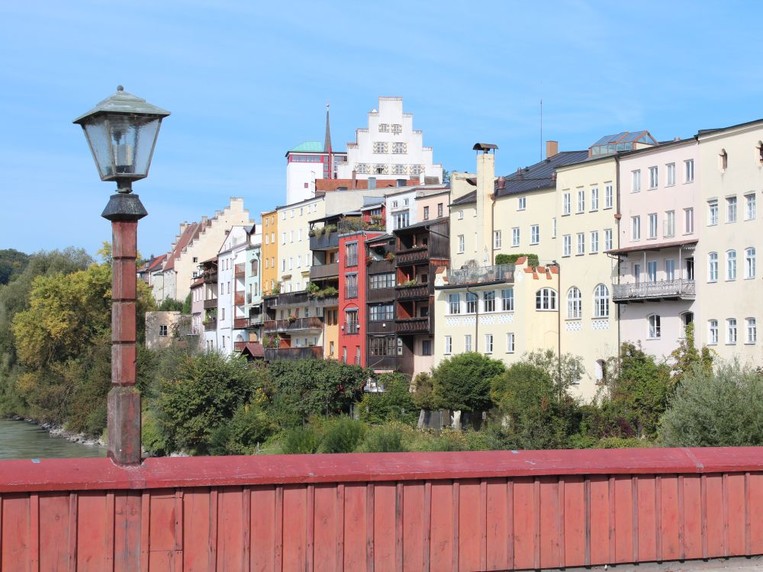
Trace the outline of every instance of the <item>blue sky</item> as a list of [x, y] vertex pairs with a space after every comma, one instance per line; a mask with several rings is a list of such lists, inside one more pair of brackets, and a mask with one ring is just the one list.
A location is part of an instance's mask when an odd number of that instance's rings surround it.
[[[32, 252], [75, 246], [94, 254], [104, 240], [110, 240], [109, 223], [100, 216], [114, 185], [100, 182], [81, 130], [70, 122], [123, 85], [126, 90], [172, 112], [163, 124], [149, 177], [134, 186], [150, 214], [139, 226], [139, 249], [144, 256], [168, 251], [182, 221], [194, 221], [225, 207], [230, 196], [241, 196], [254, 217], [285, 202], [285, 151], [306, 140], [322, 140], [326, 101], [331, 103], [333, 148], [343, 150], [381, 96], [400, 96], [438, 161], [448, 170], [474, 169], [473, 143], [480, 141], [498, 144], [497, 173], [508, 173], [540, 159], [542, 139], [558, 139], [561, 150], [585, 149], [604, 134], [648, 128], [658, 140], [692, 136], [700, 129], [732, 125], [763, 117], [763, 54], [759, 39], [763, 3], [737, 1], [717, 2], [661, 1], [434, 2], [389, 0], [382, 2], [260, 2], [241, 0], [133, 0], [129, 3], [100, 0], [0, 2], [0, 247]], [[543, 134], [541, 138], [540, 103], [543, 99]]]

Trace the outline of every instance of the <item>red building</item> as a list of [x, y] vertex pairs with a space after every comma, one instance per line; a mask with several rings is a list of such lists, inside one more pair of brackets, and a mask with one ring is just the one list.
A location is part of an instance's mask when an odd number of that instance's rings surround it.
[[367, 261], [365, 244], [366, 240], [384, 234], [379, 231], [371, 231], [359, 230], [339, 235], [339, 317], [340, 327], [338, 343], [339, 359], [345, 363], [365, 366], [367, 362], [366, 336], [367, 328]]

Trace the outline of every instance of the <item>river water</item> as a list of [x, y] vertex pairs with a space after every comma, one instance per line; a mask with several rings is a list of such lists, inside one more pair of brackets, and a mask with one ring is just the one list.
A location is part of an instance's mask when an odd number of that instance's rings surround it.
[[71, 442], [62, 437], [51, 436], [48, 432], [33, 424], [23, 421], [0, 419], [0, 460], [5, 459], [61, 458], [94, 457], [102, 457], [106, 455], [105, 447], [92, 446]]

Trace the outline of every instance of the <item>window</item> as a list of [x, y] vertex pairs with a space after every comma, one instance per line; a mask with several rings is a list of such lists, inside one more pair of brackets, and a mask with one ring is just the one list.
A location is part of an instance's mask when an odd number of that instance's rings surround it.
[[568, 257], [571, 255], [571, 235], [567, 234], [563, 236], [563, 256]]
[[726, 344], [737, 344], [737, 320], [734, 318], [730, 318], [726, 320]]
[[671, 186], [675, 185], [675, 163], [668, 163], [666, 166], [666, 186]]
[[396, 354], [395, 338], [390, 336], [388, 337], [374, 337], [369, 339], [369, 352], [371, 356], [392, 356]]
[[444, 339], [444, 354], [448, 355], [452, 353], [452, 336], [447, 335]]
[[718, 344], [718, 321], [714, 319], [708, 320], [708, 344], [713, 345]]
[[735, 280], [737, 275], [737, 264], [736, 251], [732, 249], [726, 252], [726, 280], [731, 281]]
[[556, 298], [556, 291], [550, 288], [542, 288], [536, 292], [536, 310], [549, 311], [553, 311], [557, 309]]
[[590, 253], [593, 254], [599, 251], [599, 231], [590, 231]]
[[594, 291], [594, 317], [599, 318], [604, 318], [609, 316], [609, 291], [605, 284], [598, 284]]
[[599, 208], [599, 191], [598, 187], [591, 187], [591, 211], [597, 211]]
[[667, 281], [671, 281], [675, 280], [675, 260], [671, 259], [665, 259], [665, 278]]
[[633, 192], [639, 192], [641, 187], [641, 170], [634, 170], [631, 177], [632, 181], [631, 190]]
[[690, 234], [694, 232], [694, 208], [684, 208], [684, 230], [685, 234]]
[[358, 295], [358, 285], [357, 274], [354, 273], [345, 275], [346, 298], [356, 298]]
[[577, 193], [577, 213], [583, 213], [585, 210], [585, 190], [579, 189]]
[[719, 168], [721, 171], [725, 171], [728, 167], [728, 155], [725, 149], [722, 149], [720, 153], [719, 154]]
[[423, 211], [423, 216], [424, 220], [429, 220], [429, 206], [424, 206]]
[[581, 292], [577, 287], [573, 287], [568, 290], [567, 299], [567, 319], [580, 319], [582, 316], [582, 297]]
[[675, 211], [671, 210], [665, 212], [664, 229], [664, 236], [669, 238], [675, 236]]
[[517, 210], [525, 210], [526, 208], [526, 201], [527, 201], [526, 197], [518, 197], [518, 205]]
[[506, 351], [508, 352], [506, 353], [514, 353], [515, 351], [515, 334], [512, 332], [508, 332], [506, 336], [507, 347]]
[[737, 196], [731, 197], [726, 197], [726, 215], [726, 222], [731, 223], [736, 222], [737, 218]]
[[756, 195], [753, 193], [745, 195], [745, 220], [752, 220], [756, 218]]
[[659, 183], [658, 166], [653, 166], [649, 168], [649, 189], [656, 189]]
[[501, 232], [500, 230], [496, 230], [493, 234], [493, 248], [497, 250], [501, 248], [502, 243], [501, 236]]
[[653, 239], [657, 237], [658, 228], [658, 220], [657, 213], [650, 213], [648, 216], [648, 238]]
[[478, 295], [470, 292], [466, 292], [466, 313], [470, 314], [472, 313], [476, 313], [478, 308]]
[[648, 339], [659, 339], [661, 336], [661, 331], [660, 316], [655, 314], [647, 316], [648, 328]]
[[433, 355], [432, 346], [432, 340], [430, 339], [424, 339], [426, 340], [422, 340], [422, 355], [427, 356], [429, 356]]
[[483, 293], [484, 301], [484, 312], [495, 312], [495, 291], [487, 291]]
[[166, 325], [160, 325], [159, 328], [159, 336], [165, 337], [168, 336], [168, 326]]
[[402, 126], [403, 125], [399, 124], [394, 123], [396, 124], [392, 124], [391, 129], [392, 133], [395, 134], [401, 134], [402, 132]]
[[708, 225], [717, 225], [719, 221], [718, 201], [715, 199], [708, 201]]
[[358, 262], [358, 242], [350, 242], [345, 244], [345, 266], [357, 266]]
[[369, 320], [373, 322], [379, 322], [390, 321], [394, 319], [394, 304], [391, 303], [387, 304], [374, 305], [369, 308]]
[[613, 208], [613, 187], [610, 183], [605, 186], [605, 204], [604, 208], [609, 209]]
[[530, 241], [532, 245], [537, 245], [539, 242], [540, 238], [539, 225], [535, 224], [531, 226], [531, 239]]
[[373, 145], [373, 153], [376, 154], [384, 154], [388, 153], [388, 147], [387, 142], [374, 142]]
[[392, 145], [392, 153], [395, 154], [406, 154], [407, 152], [407, 143], [403, 142], [394, 142]]
[[369, 288], [374, 289], [393, 288], [395, 285], [395, 273], [383, 273], [385, 274], [371, 275], [369, 278]]
[[514, 311], [514, 297], [513, 288], [509, 288], [505, 289], [502, 289], [501, 293], [502, 299], [502, 311]]
[[492, 354], [493, 352], [493, 335], [491, 334], [485, 334], [485, 353], [488, 354]]
[[517, 248], [520, 244], [520, 228], [518, 227], [513, 227], [512, 230], [512, 246]]
[[652, 283], [657, 281], [657, 261], [647, 261], [647, 276], [648, 282], [652, 282]]
[[358, 312], [357, 308], [352, 310], [347, 310], [345, 313], [345, 333], [350, 334], [354, 334], [358, 333]]
[[438, 203], [437, 208], [437, 217], [440, 218], [444, 216], [444, 210], [443, 203]]
[[449, 314], [460, 314], [460, 294], [454, 293], [448, 294], [449, 306]]
[[583, 232], [579, 232], [581, 233], [577, 233], [577, 255], [581, 255], [585, 254], [585, 233]]
[[756, 270], [756, 249], [753, 247], [749, 247], [745, 249], [745, 279], [751, 279], [755, 278]]
[[604, 229], [604, 250], [611, 250], [613, 247], [613, 233], [612, 229]]
[[282, 232], [282, 244], [286, 245], [286, 232]]
[[635, 241], [640, 239], [640, 216], [631, 216], [631, 238]]
[[556, 239], [557, 233], [557, 217], [552, 217], [552, 238]]
[[382, 133], [388, 133], [389, 131], [389, 124], [385, 123], [380, 123], [378, 127], [378, 131]]
[[718, 254], [715, 252], [709, 252], [708, 255], [708, 282], [716, 282], [718, 279]]
[[406, 228], [409, 224], [409, 211], [405, 210], [394, 214], [394, 218], [393, 221], [394, 225], [394, 229]]
[[563, 215], [569, 215], [571, 212], [571, 199], [570, 192], [564, 192], [563, 197]]
[[463, 234], [461, 234], [457, 236], [458, 246], [458, 253], [464, 253], [465, 247], [465, 238]]
[[750, 317], [745, 319], [746, 335], [746, 343], [752, 344], [756, 343], [757, 339], [757, 333], [756, 318]]
[[464, 351], [467, 352], [471, 352], [472, 350], [472, 335], [467, 333], [464, 337]]
[[694, 181], [694, 162], [692, 158], [688, 160], [684, 161], [684, 183], [690, 183]]

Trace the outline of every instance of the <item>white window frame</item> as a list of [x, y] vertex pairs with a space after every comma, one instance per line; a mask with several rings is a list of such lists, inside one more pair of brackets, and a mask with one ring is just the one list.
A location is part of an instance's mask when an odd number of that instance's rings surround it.
[[717, 345], [719, 341], [718, 320], [714, 319], [710, 319], [708, 322], [708, 345]]
[[732, 249], [726, 251], [726, 281], [732, 281], [736, 280], [737, 276], [737, 261], [736, 250]]
[[657, 166], [650, 166], [649, 169], [649, 190], [653, 190], [657, 188], [659, 184], [659, 170]]
[[571, 256], [571, 236], [570, 234], [566, 234], [564, 235], [563, 236], [563, 257], [567, 257]]
[[516, 340], [514, 332], [507, 332], [506, 336], [506, 340], [507, 344], [506, 351], [508, 353], [515, 353], [515, 346]]
[[599, 231], [590, 231], [590, 245], [589, 254], [595, 254], [599, 252]]
[[647, 334], [648, 339], [656, 340], [661, 338], [661, 319], [659, 314], [651, 314], [647, 316], [648, 331]]
[[563, 216], [570, 215], [571, 213], [571, 192], [567, 191], [563, 193]]
[[718, 252], [708, 252], [708, 282], [717, 282], [719, 274], [719, 267]]
[[726, 321], [726, 345], [734, 345], [738, 342], [738, 337], [737, 320], [734, 318], [727, 318]]
[[578, 320], [582, 318], [582, 293], [578, 288], [573, 286], [567, 291], [567, 319], [572, 320]]
[[610, 299], [609, 290], [605, 284], [601, 283], [594, 288], [594, 318], [608, 318], [610, 314]]
[[444, 337], [444, 355], [448, 355], [452, 354], [452, 336], [448, 335], [447, 335], [445, 336]]
[[674, 162], [666, 164], [666, 186], [675, 186], [675, 163]]
[[591, 211], [599, 211], [599, 187], [595, 186], [591, 188], [591, 205], [590, 207]]
[[756, 199], [757, 195], [753, 192], [745, 195], [745, 220], [754, 220], [756, 217], [757, 206], [756, 204], [757, 200]]
[[754, 279], [756, 274], [756, 247], [747, 247], [745, 250], [745, 279]]
[[516, 247], [520, 246], [520, 227], [513, 227], [512, 230], [512, 247]]
[[757, 323], [756, 318], [752, 317], [745, 318], [746, 342], [744, 343], [751, 344], [755, 344], [757, 341]]
[[641, 188], [641, 169], [631, 170], [631, 192], [635, 193], [640, 192]]
[[613, 185], [608, 183], [605, 187], [605, 197], [604, 208], [609, 209], [613, 208], [613, 202], [614, 204], [613, 195]]
[[585, 232], [578, 232], [577, 235], [576, 246], [577, 244], [576, 251], [576, 255], [585, 255]]
[[533, 224], [530, 228], [531, 239], [530, 242], [531, 245], [535, 245], [539, 244], [540, 240], [540, 233], [538, 224]]

